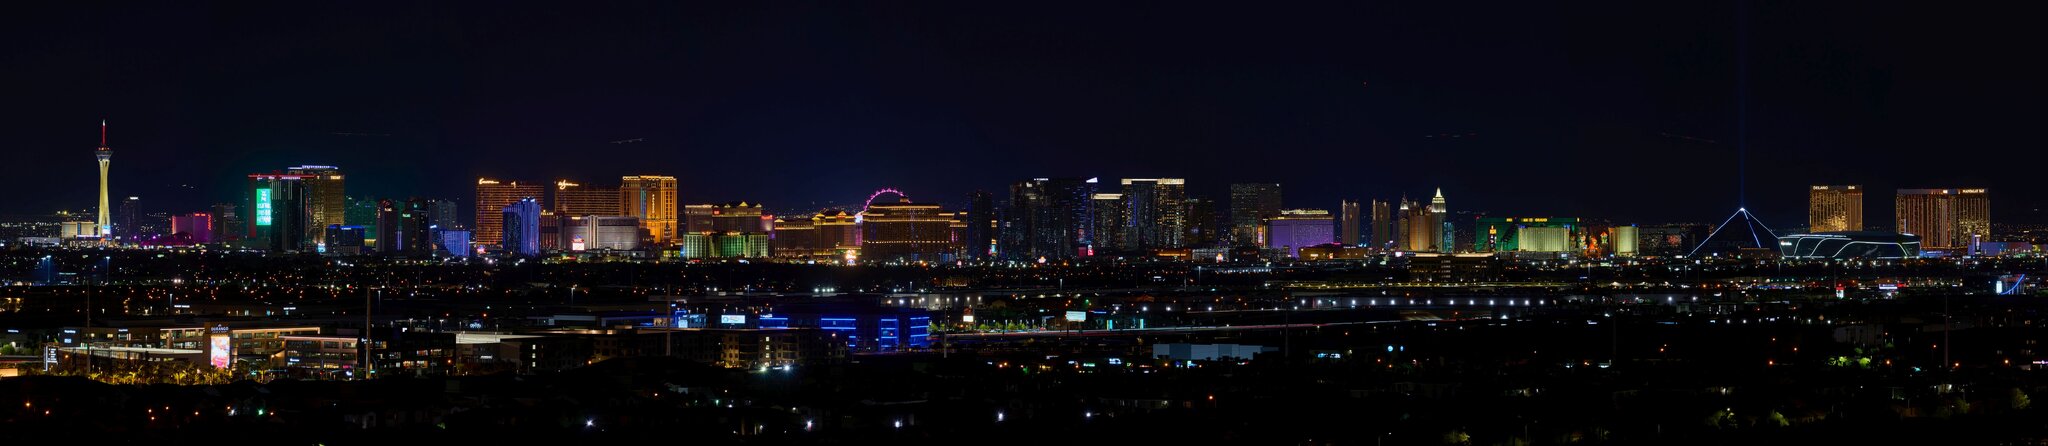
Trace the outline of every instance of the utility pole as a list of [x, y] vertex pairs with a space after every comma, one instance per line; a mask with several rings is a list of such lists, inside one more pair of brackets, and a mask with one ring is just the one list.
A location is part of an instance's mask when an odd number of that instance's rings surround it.
[[374, 359], [370, 335], [372, 324], [372, 311], [373, 295], [370, 289], [366, 287], [365, 302], [365, 315], [364, 313], [365, 324], [362, 333], [362, 367], [364, 373], [361, 379], [368, 379], [374, 368]]
[[91, 271], [98, 268], [88, 268], [88, 273], [84, 279], [86, 288], [85, 317], [85, 325], [79, 334], [81, 343], [85, 345], [85, 370], [89, 379], [92, 363], [92, 356], [90, 338], [90, 330], [92, 318], [92, 300], [93, 292]]

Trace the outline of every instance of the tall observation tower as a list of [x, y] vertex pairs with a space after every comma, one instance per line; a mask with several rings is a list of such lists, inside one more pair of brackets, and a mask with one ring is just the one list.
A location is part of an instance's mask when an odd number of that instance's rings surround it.
[[112, 152], [106, 142], [106, 121], [102, 120], [101, 143], [96, 151], [99, 173], [99, 188], [96, 227], [99, 236], [104, 238], [112, 235], [109, 213], [109, 193], [108, 182], [110, 158]]

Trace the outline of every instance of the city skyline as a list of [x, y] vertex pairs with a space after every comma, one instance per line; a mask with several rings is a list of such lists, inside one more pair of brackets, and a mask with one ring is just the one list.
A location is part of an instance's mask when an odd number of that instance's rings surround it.
[[0, 15], [1, 134], [0, 217], [0, 424], [22, 426], [19, 443], [185, 443], [257, 438], [271, 443], [712, 444], [1059, 443], [1477, 445], [1668, 444], [2048, 444], [2048, 322], [2048, 184], [2034, 180], [2048, 153], [2031, 147], [2048, 69], [2028, 61], [2045, 6], [1957, 7], [1942, 3], [1709, 1], [1221, 3], [756, 2], [230, 3], [26, 2]]
[[[677, 25], [568, 26], [528, 38], [467, 44], [465, 38], [515, 30], [523, 10], [482, 11], [477, 24], [435, 32], [429, 22], [400, 22], [383, 29], [269, 25], [248, 18], [173, 7], [75, 13], [78, 5], [36, 5], [6, 35], [29, 46], [0, 71], [8, 84], [45, 86], [21, 96], [3, 121], [17, 140], [7, 162], [46, 167], [0, 180], [10, 191], [82, 183], [71, 174], [95, 120], [112, 119], [125, 162], [113, 164], [113, 195], [180, 210], [234, 201], [235, 176], [300, 164], [341, 165], [369, 197], [464, 197], [473, 178], [602, 178], [651, 172], [679, 176], [683, 201], [753, 200], [791, 208], [851, 201], [863, 192], [890, 186], [957, 207], [972, 190], [997, 190], [1013, 179], [1043, 177], [1179, 177], [1192, 179], [1190, 195], [1217, 198], [1231, 182], [1286, 182], [1292, 208], [1441, 186], [1461, 196], [1462, 208], [1509, 214], [1599, 215], [1642, 222], [1711, 221], [1740, 204], [1778, 226], [1797, 224], [1807, 184], [1861, 184], [1873, 191], [1947, 186], [2002, 190], [1997, 219], [2039, 220], [2044, 186], [1989, 169], [1918, 169], [1892, 162], [1933, 146], [2002, 154], [2010, 165], [2041, 165], [2045, 154], [1997, 149], [2028, 113], [2007, 105], [2041, 90], [2013, 85], [2033, 72], [2001, 60], [1925, 50], [2003, 41], [1969, 33], [1928, 37], [1936, 44], [1824, 36], [1871, 36], [1855, 19], [1900, 14], [1880, 7], [1817, 25], [1750, 19], [1748, 128], [1737, 127], [1734, 19], [1839, 10], [1808, 5], [1782, 5], [1740, 13], [1727, 5], [1509, 7], [1462, 23], [1447, 6], [1404, 6], [1397, 21], [1367, 5], [1333, 7], [1270, 23], [1198, 7], [1174, 12], [1190, 21], [1243, 21], [1245, 34], [1208, 36], [1179, 24], [1146, 33], [1067, 15], [961, 6], [903, 11], [905, 18], [842, 6], [778, 15], [753, 7], [617, 5], [571, 15], [671, 17]], [[0, 205], [0, 214], [28, 215], [91, 207], [90, 191], [60, 187]], [[1288, 174], [1252, 171], [1216, 160], [1261, 151], [1317, 154]], [[1740, 132], [1751, 149], [1747, 203], [1737, 203], [1734, 146]], [[895, 36], [871, 30], [889, 24], [983, 22], [999, 16], [1009, 19], [985, 30], [914, 26]], [[226, 41], [190, 39], [160, 17], [209, 23]], [[305, 15], [317, 23], [356, 23], [371, 11], [324, 11]], [[774, 17], [764, 29], [688, 25], [741, 17]], [[1544, 173], [1552, 188], [1515, 188], [1510, 172]], [[1549, 18], [1573, 25], [1562, 34], [1527, 28], [1524, 18]], [[711, 40], [759, 42], [744, 50], [689, 50]], [[1102, 11], [1105, 17], [1139, 17], [1159, 11], [1125, 5]], [[1649, 14], [1658, 23], [1580, 19], [1622, 13]], [[544, 79], [591, 85], [544, 92], [526, 86]], [[111, 42], [138, 44], [147, 57], [113, 57]], [[1668, 189], [1613, 187], [1646, 178], [1689, 187]], [[968, 168], [928, 169], [884, 159], [925, 159]], [[793, 39], [772, 29], [805, 29], [822, 39]], [[1829, 58], [1782, 50], [1786, 45], [1810, 45]], [[757, 175], [773, 175], [779, 188], [749, 187]], [[711, 169], [686, 176], [699, 164], [767, 169]], [[288, 51], [263, 42], [314, 41]], [[752, 158], [767, 153], [794, 161], [768, 164]], [[1866, 212], [1884, 216], [1890, 204], [1875, 200]], [[1513, 167], [1479, 164], [1483, 159], [1517, 159]]]

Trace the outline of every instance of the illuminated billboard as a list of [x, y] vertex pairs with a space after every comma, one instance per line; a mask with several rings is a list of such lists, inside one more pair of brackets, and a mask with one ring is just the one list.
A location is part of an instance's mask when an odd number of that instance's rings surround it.
[[214, 368], [228, 368], [231, 362], [233, 342], [230, 335], [226, 333], [218, 333], [210, 335], [209, 362]]
[[261, 226], [268, 226], [272, 224], [272, 213], [271, 192], [271, 188], [260, 188], [255, 190], [255, 209], [254, 214], [255, 220], [255, 224]]
[[737, 325], [741, 325], [746, 323], [746, 315], [720, 315], [720, 324]]
[[1086, 320], [1087, 314], [1085, 311], [1065, 311], [1065, 320], [1069, 322], [1082, 322]]

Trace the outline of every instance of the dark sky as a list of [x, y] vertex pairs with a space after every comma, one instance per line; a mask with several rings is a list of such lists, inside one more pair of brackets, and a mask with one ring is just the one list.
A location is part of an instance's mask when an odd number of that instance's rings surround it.
[[[1, 214], [90, 208], [94, 182], [92, 155], [99, 119], [111, 119], [115, 194], [141, 196], [156, 211], [188, 211], [237, 197], [242, 174], [310, 163], [344, 167], [352, 194], [470, 198], [474, 178], [614, 180], [625, 173], [678, 175], [684, 202], [759, 201], [784, 210], [858, 200], [877, 187], [896, 187], [921, 200], [960, 204], [967, 192], [1039, 176], [1185, 177], [1198, 194], [1219, 196], [1230, 181], [1281, 181], [1288, 206], [1334, 208], [1338, 199], [1421, 197], [1442, 186], [1453, 209], [1520, 215], [1607, 217], [1621, 222], [1718, 221], [1735, 207], [1738, 133], [1749, 142], [1749, 206], [1775, 227], [1803, 225], [1807, 184], [1860, 183], [1877, 192], [1868, 198], [1872, 225], [1889, 219], [1891, 189], [1901, 187], [1991, 187], [1998, 216], [2035, 219], [2048, 191], [2040, 132], [2048, 71], [2037, 60], [2048, 33], [2039, 13], [1919, 2], [1763, 2], [1742, 7], [1721, 1], [1219, 3], [789, 2], [410, 2], [388, 5], [353, 2], [165, 3], [129, 7], [82, 1], [14, 4], [0, 19], [0, 166]], [[1747, 95], [1738, 95], [1738, 46], [1747, 47]], [[1746, 97], [1747, 132], [1738, 131], [1738, 97]]]

